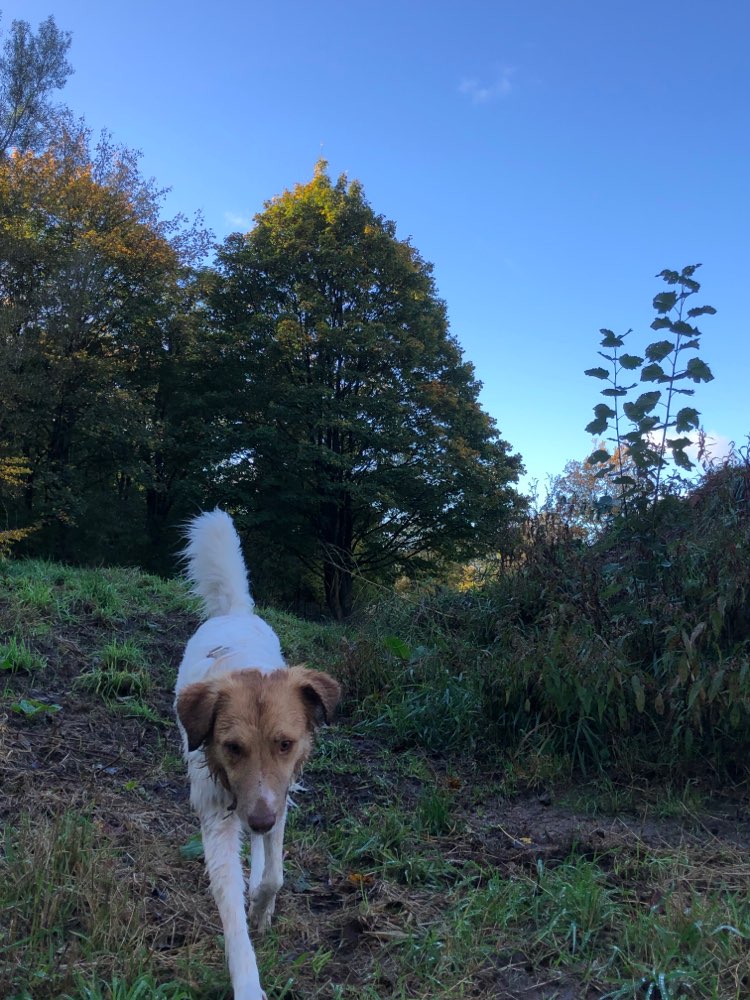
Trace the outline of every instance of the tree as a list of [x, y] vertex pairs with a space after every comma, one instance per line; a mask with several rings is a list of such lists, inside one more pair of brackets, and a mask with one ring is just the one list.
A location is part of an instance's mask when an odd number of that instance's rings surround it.
[[448, 328], [445, 304], [437, 297], [430, 267], [409, 242], [397, 239], [395, 225], [371, 209], [358, 182], [331, 181], [321, 160], [311, 181], [268, 202], [249, 234], [229, 236], [218, 254], [219, 280], [212, 302], [215, 327], [230, 333], [237, 408], [226, 429], [231, 458], [218, 473], [220, 495], [242, 515], [248, 532], [262, 535], [279, 555], [320, 575], [328, 608], [339, 618], [351, 612], [355, 576], [382, 578], [414, 570], [441, 559], [464, 559], [490, 551], [522, 503], [512, 487], [523, 467], [478, 401], [480, 386]]
[[0, 163], [0, 407], [0, 458], [21, 456], [29, 470], [14, 518], [16, 526], [40, 525], [32, 540], [48, 555], [68, 557], [67, 538], [74, 526], [76, 556], [108, 557], [107, 542], [123, 557], [131, 525], [141, 528], [143, 500], [154, 481], [162, 412], [159, 397], [164, 357], [175, 356], [185, 251], [169, 225], [158, 220], [159, 192], [139, 176], [136, 156], [103, 140], [91, 154], [86, 133], [71, 137], [67, 135], [43, 154], [13, 152]]
[[[25, 477], [29, 474], [30, 470], [22, 460], [15, 457], [0, 457], [0, 504], [7, 524], [8, 514], [7, 508], [3, 502], [4, 497], [12, 495], [22, 488]], [[21, 528], [0, 528], [0, 558], [15, 544], [23, 540], [33, 529], [29, 527]]]
[[[600, 532], [610, 516], [621, 512], [621, 492], [610, 480], [620, 475], [626, 475], [637, 481], [639, 474], [637, 467], [624, 446], [618, 446], [604, 464], [594, 464], [588, 460], [571, 460], [567, 462], [562, 473], [552, 478], [549, 483], [547, 498], [542, 508], [542, 513], [555, 515], [578, 532], [581, 537], [591, 540]], [[598, 447], [604, 448], [603, 441]]]
[[71, 42], [71, 34], [57, 28], [54, 18], [50, 16], [40, 24], [38, 31], [35, 35], [27, 21], [14, 20], [0, 56], [0, 158], [6, 155], [11, 147], [23, 152], [42, 148], [50, 138], [54, 127], [63, 112], [50, 101], [52, 92], [62, 88], [73, 71], [67, 60], [67, 55]]

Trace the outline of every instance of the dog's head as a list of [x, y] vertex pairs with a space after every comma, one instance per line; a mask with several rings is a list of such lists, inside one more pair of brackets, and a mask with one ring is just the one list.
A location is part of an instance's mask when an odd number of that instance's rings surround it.
[[313, 731], [317, 725], [330, 719], [340, 697], [340, 685], [328, 674], [303, 667], [293, 667], [263, 674], [255, 670], [240, 670], [186, 687], [177, 698], [177, 714], [185, 730], [190, 751], [203, 747], [210, 772], [232, 796], [234, 807], [243, 824], [254, 833], [269, 833], [283, 812], [289, 787], [310, 753]]

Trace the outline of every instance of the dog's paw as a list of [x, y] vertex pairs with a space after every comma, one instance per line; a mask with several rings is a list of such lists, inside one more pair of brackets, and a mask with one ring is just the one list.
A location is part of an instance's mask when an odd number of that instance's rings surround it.
[[249, 921], [251, 929], [259, 935], [263, 934], [270, 928], [275, 905], [271, 904], [263, 909], [256, 907], [251, 907], [249, 915]]
[[260, 891], [255, 896], [250, 899], [249, 911], [248, 916], [250, 928], [255, 932], [262, 935], [270, 928], [272, 918], [275, 908], [276, 896]]
[[233, 993], [234, 993], [234, 1000], [268, 1000], [267, 993], [258, 987], [245, 989], [244, 987], [235, 986]]

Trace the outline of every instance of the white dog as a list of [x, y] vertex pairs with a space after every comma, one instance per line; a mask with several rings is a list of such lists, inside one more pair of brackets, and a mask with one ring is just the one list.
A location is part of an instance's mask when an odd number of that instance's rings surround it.
[[240, 843], [243, 832], [251, 838], [251, 869], [249, 884], [251, 925], [260, 932], [269, 926], [282, 876], [282, 854], [288, 790], [311, 751], [314, 726], [330, 718], [340, 697], [340, 685], [327, 674], [302, 667], [286, 667], [276, 633], [255, 613], [239, 539], [229, 515], [217, 509], [194, 518], [188, 529], [187, 574], [203, 602], [206, 619], [187, 644], [176, 682], [176, 711], [191, 783], [191, 802], [200, 817], [206, 866], [223, 925], [227, 958], [235, 1000], [267, 1000], [260, 983], [255, 953], [248, 933]]

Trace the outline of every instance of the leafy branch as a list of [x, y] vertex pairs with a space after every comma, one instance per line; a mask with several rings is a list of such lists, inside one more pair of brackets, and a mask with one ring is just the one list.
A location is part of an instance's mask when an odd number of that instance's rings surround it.
[[[601, 393], [614, 404], [600, 403], [594, 407], [594, 418], [585, 428], [593, 436], [602, 436], [614, 421], [614, 435], [608, 438], [616, 447], [612, 453], [605, 446], [593, 452], [587, 461], [593, 465], [604, 465], [599, 475], [611, 475], [613, 484], [619, 487], [625, 516], [629, 499], [646, 495], [654, 505], [659, 497], [662, 472], [671, 458], [678, 467], [688, 470], [694, 466], [685, 449], [692, 443], [688, 433], [699, 427], [699, 411], [687, 404], [674, 413], [678, 396], [693, 396], [694, 390], [684, 384], [706, 382], [714, 379], [709, 366], [696, 355], [685, 361], [684, 352], [699, 350], [701, 332], [693, 322], [698, 316], [715, 314], [716, 310], [710, 305], [687, 308], [688, 300], [701, 289], [693, 276], [699, 265], [686, 266], [681, 272], [665, 270], [656, 275], [675, 288], [655, 295], [652, 305], [658, 314], [650, 329], [664, 332], [670, 339], [662, 339], [647, 345], [643, 356], [619, 352], [632, 330], [620, 336], [604, 328], [599, 355], [611, 366], [587, 369], [585, 374], [610, 383]], [[642, 391], [634, 400], [624, 400], [640, 383], [655, 383], [665, 388]], [[625, 474], [622, 465], [624, 454], [632, 459], [638, 478]], [[629, 385], [621, 384], [622, 371], [640, 372], [639, 380]], [[623, 434], [621, 423], [623, 415], [630, 423], [631, 429]], [[612, 476], [611, 461], [614, 453], [620, 455]]]

